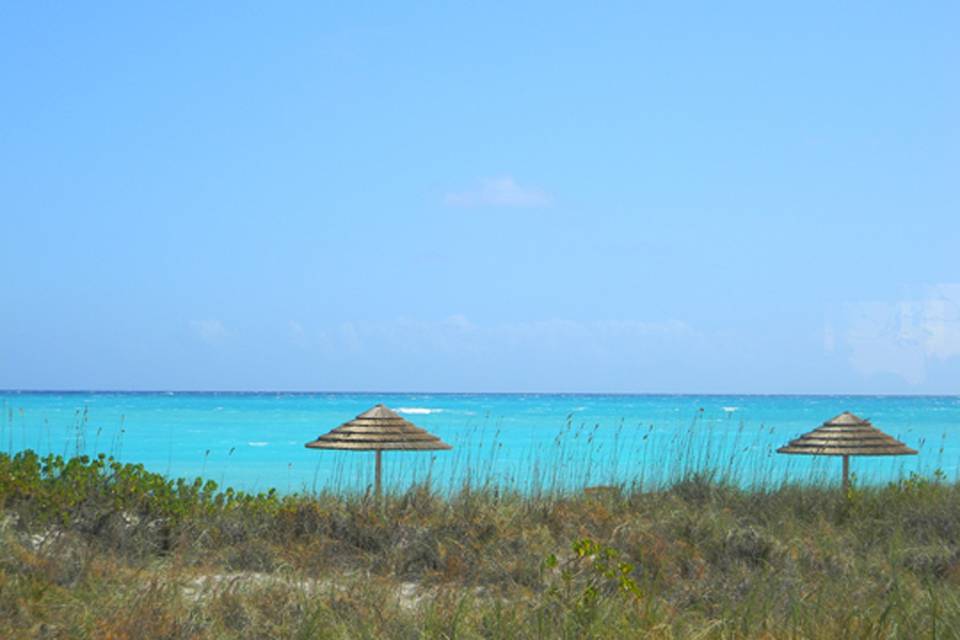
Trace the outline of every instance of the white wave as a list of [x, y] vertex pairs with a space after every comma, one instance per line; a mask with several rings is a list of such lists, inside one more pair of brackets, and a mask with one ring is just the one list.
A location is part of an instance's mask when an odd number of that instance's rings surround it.
[[736, 412], [739, 408], [740, 407], [732, 406], [726, 406], [722, 407], [723, 411], [729, 413]]
[[270, 443], [263, 441], [254, 441], [250, 442], [247, 442], [248, 446], [257, 447], [263, 447], [268, 445]]
[[427, 415], [435, 413], [439, 413], [443, 411], [442, 409], [438, 409], [418, 407], [401, 407], [395, 410], [400, 414], [423, 415]]

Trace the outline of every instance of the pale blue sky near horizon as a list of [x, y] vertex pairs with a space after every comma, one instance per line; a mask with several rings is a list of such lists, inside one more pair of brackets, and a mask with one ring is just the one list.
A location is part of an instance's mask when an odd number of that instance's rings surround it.
[[804, 3], [792, 8], [766, 3], [606, 3], [593, 7], [570, 3], [293, 3], [7, 4], [0, 6], [0, 297], [0, 389], [93, 389], [775, 393], [960, 393], [960, 38], [960, 5], [953, 3]]

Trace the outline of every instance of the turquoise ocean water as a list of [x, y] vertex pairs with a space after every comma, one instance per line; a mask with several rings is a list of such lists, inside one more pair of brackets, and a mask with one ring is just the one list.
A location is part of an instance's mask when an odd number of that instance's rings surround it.
[[453, 451], [384, 454], [384, 482], [397, 489], [427, 478], [438, 488], [490, 483], [526, 491], [557, 488], [574, 490], [586, 485], [639, 483], [652, 488], [692, 469], [710, 469], [743, 485], [779, 483], [784, 480], [837, 481], [840, 470], [840, 459], [777, 455], [774, 449], [844, 410], [850, 410], [920, 451], [918, 456], [855, 459], [851, 469], [862, 482], [882, 482], [915, 472], [930, 474], [939, 467], [950, 479], [960, 479], [960, 397], [605, 395], [186, 393], [72, 393], [0, 392], [3, 410], [0, 450], [14, 452], [28, 448], [67, 455], [102, 452], [171, 476], [202, 476], [239, 489], [258, 491], [273, 487], [281, 491], [364, 490], [372, 480], [373, 453], [309, 451], [304, 444], [381, 401], [454, 446]]

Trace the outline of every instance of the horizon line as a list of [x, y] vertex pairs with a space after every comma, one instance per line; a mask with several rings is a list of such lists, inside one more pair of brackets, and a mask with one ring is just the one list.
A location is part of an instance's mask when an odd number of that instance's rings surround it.
[[82, 394], [173, 395], [270, 395], [413, 395], [520, 396], [611, 396], [634, 397], [670, 396], [681, 397], [846, 397], [907, 398], [960, 398], [960, 393], [815, 393], [775, 392], [770, 393], [752, 392], [633, 392], [573, 391], [467, 391], [377, 390], [373, 391], [355, 390], [293, 390], [273, 389], [251, 390], [226, 390], [142, 389], [138, 390], [124, 389], [0, 389], [0, 394], [59, 394], [78, 395]]

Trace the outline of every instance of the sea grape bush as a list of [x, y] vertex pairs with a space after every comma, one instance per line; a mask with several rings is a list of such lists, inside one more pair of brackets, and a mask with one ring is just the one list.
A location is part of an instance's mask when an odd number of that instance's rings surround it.
[[690, 476], [655, 492], [617, 487], [561, 494], [511, 492], [467, 486], [450, 496], [423, 484], [375, 502], [370, 495], [332, 491], [296, 495], [244, 494], [201, 480], [170, 479], [104, 455], [66, 459], [26, 452], [0, 456], [0, 637], [183, 638], [316, 637], [321, 629], [328, 637], [707, 638], [868, 638], [960, 637], [960, 483], [914, 475], [884, 486], [854, 485], [845, 495], [835, 486], [804, 483], [749, 490], [708, 475]]
[[108, 511], [163, 519], [172, 523], [218, 511], [242, 510], [259, 512], [265, 515], [274, 514], [281, 508], [282, 500], [273, 489], [265, 493], [249, 494], [228, 489], [221, 491], [215, 481], [171, 479], [147, 470], [140, 464], [122, 463], [102, 453], [94, 457], [83, 455], [65, 459], [59, 455], [39, 456], [30, 449], [12, 455], [0, 454], [0, 507], [14, 511], [27, 510], [33, 522], [42, 523], [54, 522], [65, 523], [99, 516]]
[[603, 592], [620, 592], [640, 598], [640, 589], [632, 575], [635, 568], [633, 564], [620, 560], [620, 552], [611, 546], [599, 543], [589, 538], [576, 540], [572, 545], [573, 554], [562, 565], [555, 554], [548, 556], [545, 562], [546, 569], [558, 569], [565, 595], [583, 604], [588, 604], [593, 601]]
[[562, 562], [553, 554], [549, 555], [544, 562], [545, 569], [553, 575], [554, 579], [548, 582], [545, 601], [554, 609], [566, 615], [575, 627], [572, 632], [582, 631], [594, 624], [601, 613], [600, 604], [612, 598], [620, 604], [638, 604], [642, 595], [641, 590], [633, 575], [636, 566], [622, 560], [620, 551], [606, 544], [599, 543], [590, 538], [581, 538], [572, 544], [572, 554]]

